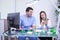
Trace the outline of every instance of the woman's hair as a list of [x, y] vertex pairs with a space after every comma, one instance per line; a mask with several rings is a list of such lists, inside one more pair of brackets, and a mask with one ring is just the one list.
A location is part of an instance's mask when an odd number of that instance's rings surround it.
[[42, 21], [41, 14], [44, 13], [46, 18], [45, 19], [47, 18], [46, 12], [45, 11], [41, 11], [40, 14], [40, 24]]

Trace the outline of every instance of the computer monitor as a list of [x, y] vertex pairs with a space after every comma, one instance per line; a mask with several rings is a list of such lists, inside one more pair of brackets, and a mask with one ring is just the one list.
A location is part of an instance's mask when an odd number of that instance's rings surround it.
[[14, 13], [8, 13], [7, 19], [8, 25], [8, 33], [10, 36], [11, 32], [11, 27], [19, 29], [20, 21], [20, 13], [18, 12]]
[[20, 13], [18, 12], [14, 13], [8, 13], [7, 19], [9, 27], [18, 28], [19, 28], [20, 22]]

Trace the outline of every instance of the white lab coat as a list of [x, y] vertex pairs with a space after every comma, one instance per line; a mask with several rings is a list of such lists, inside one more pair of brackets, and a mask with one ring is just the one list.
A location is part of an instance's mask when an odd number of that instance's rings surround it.
[[[51, 22], [52, 21], [48, 20], [48, 25], [47, 23], [48, 28], [51, 28], [52, 26]], [[42, 25], [40, 25], [36, 28], [41, 28], [42, 26]], [[46, 27], [44, 24], [43, 27], [43, 28], [47, 28]]]

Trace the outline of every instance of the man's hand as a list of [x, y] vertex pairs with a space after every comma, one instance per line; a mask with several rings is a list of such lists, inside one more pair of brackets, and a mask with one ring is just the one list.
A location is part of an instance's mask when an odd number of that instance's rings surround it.
[[32, 26], [31, 28], [28, 29], [32, 30]]
[[28, 28], [31, 30], [36, 29], [36, 25], [32, 25], [32, 27]]
[[36, 25], [32, 25], [32, 29], [36, 29]]

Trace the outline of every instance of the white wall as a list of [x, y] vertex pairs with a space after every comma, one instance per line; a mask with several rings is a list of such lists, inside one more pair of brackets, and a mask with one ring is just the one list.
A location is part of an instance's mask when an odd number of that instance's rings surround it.
[[6, 19], [7, 17], [7, 13], [11, 12], [15, 12], [15, 0], [0, 0], [0, 5], [1, 17], [2, 19]]
[[[0, 0], [1, 7], [0, 8], [1, 8], [1, 12], [2, 14], [1, 14], [1, 17], [2, 19], [6, 19], [7, 15], [8, 12], [15, 12], [15, 9], [16, 9], [16, 12], [20, 12], [20, 15], [22, 15], [25, 14], [25, 9], [26, 9], [27, 5], [26, 3], [27, 3], [27, 0], [16, 0], [16, 3], [15, 3], [15, 0]], [[36, 23], [37, 23], [37, 25], [39, 25], [39, 13], [42, 10], [46, 11], [48, 17], [51, 20], [54, 27], [56, 25], [56, 22], [55, 21], [56, 21], [56, 16], [55, 16], [55, 12], [54, 11], [55, 11], [55, 9], [49, 0], [40, 0], [39, 2], [33, 5], [30, 5], [34, 9], [34, 12], [33, 15], [34, 17], [36, 17]], [[57, 0], [52, 0], [53, 3], [56, 3], [57, 2]], [[15, 4], [17, 5], [15, 6]], [[16, 7], [16, 8], [15, 8]]]
[[20, 12], [20, 16], [21, 15], [25, 14], [26, 5], [26, 1], [28, 0], [16, 0], [16, 12]]

